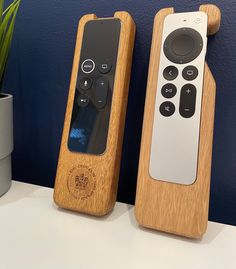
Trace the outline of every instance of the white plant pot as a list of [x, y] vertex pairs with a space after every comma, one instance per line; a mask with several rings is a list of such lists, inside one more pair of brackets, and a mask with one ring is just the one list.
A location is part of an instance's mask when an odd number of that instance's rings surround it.
[[5, 94], [0, 94], [0, 196], [1, 196], [6, 193], [9, 189], [11, 185], [12, 176], [11, 165], [11, 154], [13, 150], [13, 96]]

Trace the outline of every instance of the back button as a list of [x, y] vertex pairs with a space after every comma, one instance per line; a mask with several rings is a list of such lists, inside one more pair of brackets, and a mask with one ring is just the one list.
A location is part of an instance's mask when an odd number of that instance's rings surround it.
[[163, 75], [165, 79], [170, 81], [175, 79], [176, 77], [177, 79], [178, 73], [178, 69], [174, 66], [169, 66], [165, 68], [163, 72]]

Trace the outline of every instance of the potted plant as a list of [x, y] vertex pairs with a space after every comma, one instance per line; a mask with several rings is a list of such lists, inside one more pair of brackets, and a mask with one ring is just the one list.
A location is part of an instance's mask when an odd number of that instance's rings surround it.
[[3, 79], [4, 75], [10, 47], [12, 39], [15, 21], [17, 13], [21, 0], [14, 0], [4, 11], [4, 0], [0, 0], [0, 196], [7, 192], [11, 185], [11, 154], [13, 150], [13, 98], [11, 95], [2, 93], [2, 89]]

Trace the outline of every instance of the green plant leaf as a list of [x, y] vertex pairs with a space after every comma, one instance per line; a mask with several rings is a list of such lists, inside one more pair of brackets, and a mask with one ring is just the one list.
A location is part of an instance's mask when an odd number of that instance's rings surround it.
[[11, 9], [13, 5], [14, 5], [19, 1], [20, 3], [21, 0], [14, 0], [3, 12], [3, 16], [7, 13], [9, 9]]
[[21, 0], [16, 0], [12, 2], [12, 3], [3, 13], [2, 20], [0, 26], [0, 86], [2, 83], [2, 81], [6, 64], [7, 59], [9, 54], [9, 51], [13, 35], [14, 26], [17, 13]]
[[2, 21], [3, 12], [4, 0], [0, 0], [0, 24]]
[[[10, 21], [10, 23], [8, 27], [4, 37], [3, 42], [0, 47], [0, 67], [1, 69], [3, 59], [8, 55], [8, 52], [9, 48], [12, 38], [14, 27], [15, 20], [19, 5], [19, 4], [13, 8], [12, 17]], [[11, 13], [10, 11], [9, 13]]]
[[8, 11], [4, 17], [2, 23], [1, 21], [0, 30], [0, 48], [1, 48], [3, 44], [2, 44], [4, 40], [4, 37], [8, 28], [10, 22], [13, 14], [15, 10], [16, 6], [15, 3], [14, 6], [13, 4], [9, 10], [8, 8]]

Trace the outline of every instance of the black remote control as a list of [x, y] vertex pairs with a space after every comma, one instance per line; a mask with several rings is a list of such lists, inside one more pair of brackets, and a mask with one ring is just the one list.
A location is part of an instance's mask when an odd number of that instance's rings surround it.
[[117, 57], [120, 35], [121, 24], [119, 19], [104, 19], [102, 20], [93, 20], [86, 23], [84, 30], [83, 39], [80, 58], [79, 69], [75, 94], [72, 116], [68, 141], [68, 147], [70, 151], [99, 155], [104, 153], [106, 149], [107, 140], [112, 99]]

